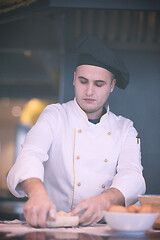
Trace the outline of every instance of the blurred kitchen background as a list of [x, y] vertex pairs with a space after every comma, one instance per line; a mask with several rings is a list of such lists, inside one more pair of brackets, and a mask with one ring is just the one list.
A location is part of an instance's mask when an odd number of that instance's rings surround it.
[[[132, 1], [122, 0], [20, 0], [12, 0], [6, 1], [0, 0], [0, 201], [1, 199], [0, 212], [1, 218], [11, 217], [12, 201], [16, 202], [22, 200], [15, 198], [9, 193], [6, 182], [6, 177], [9, 170], [13, 164], [20, 149], [27, 132], [37, 119], [39, 115], [46, 105], [50, 103], [63, 102], [73, 99], [74, 95], [74, 90], [72, 84], [75, 60], [74, 49], [76, 39], [82, 34], [87, 32], [96, 36], [102, 40], [105, 44], [116, 52], [124, 61], [131, 75], [130, 83], [126, 90], [121, 90], [116, 87], [110, 98], [110, 108], [114, 113], [122, 115], [131, 119], [139, 133], [142, 145], [142, 161], [144, 168], [144, 174], [147, 184], [147, 194], [160, 194], [160, 130], [159, 126], [160, 122], [160, 4], [159, 0], [136, 0]], [[18, 214], [23, 209], [12, 211]], [[24, 203], [18, 202], [20, 207]], [[9, 203], [5, 211], [6, 203]]]

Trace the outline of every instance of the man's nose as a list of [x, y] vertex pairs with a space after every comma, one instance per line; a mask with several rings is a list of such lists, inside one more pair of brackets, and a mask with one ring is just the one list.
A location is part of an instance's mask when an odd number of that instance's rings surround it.
[[94, 86], [92, 84], [88, 84], [86, 94], [87, 92], [87, 96], [92, 96], [94, 92]]

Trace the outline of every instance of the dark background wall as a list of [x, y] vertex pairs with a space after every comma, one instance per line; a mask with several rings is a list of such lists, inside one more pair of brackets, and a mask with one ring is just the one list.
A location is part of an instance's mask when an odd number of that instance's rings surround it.
[[[134, 122], [134, 125], [140, 135], [141, 141], [142, 158], [142, 162], [144, 169], [144, 176], [146, 180], [147, 186], [147, 194], [160, 194], [160, 125], [160, 54], [156, 52], [132, 51], [117, 51], [117, 54], [122, 58], [130, 73], [130, 83], [125, 90], [118, 89], [116, 86], [114, 92], [110, 96], [109, 102], [111, 111], [118, 115], [121, 115], [130, 119]], [[65, 77], [64, 88], [64, 102], [70, 100], [74, 97], [74, 89], [72, 83], [73, 79], [74, 65], [74, 56], [70, 51], [66, 57]]]
[[155, 53], [133, 52], [124, 52], [120, 55], [122, 55], [131, 74], [131, 81], [128, 87], [124, 92], [120, 90], [116, 89], [116, 90], [110, 100], [111, 104], [111, 109], [115, 112], [123, 115], [129, 118], [134, 121], [136, 129], [137, 129], [140, 135], [142, 147], [142, 161], [144, 168], [144, 175], [146, 180], [147, 186], [147, 193], [160, 194], [160, 184], [159, 186], [160, 178], [160, 54]]

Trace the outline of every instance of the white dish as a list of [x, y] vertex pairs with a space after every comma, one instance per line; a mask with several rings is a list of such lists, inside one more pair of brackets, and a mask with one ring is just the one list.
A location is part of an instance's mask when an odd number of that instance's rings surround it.
[[104, 211], [104, 218], [107, 224], [114, 230], [124, 232], [129, 232], [142, 233], [150, 229], [153, 225], [158, 215], [158, 213], [128, 213], [110, 212]]
[[132, 232], [128, 231], [118, 231], [114, 230], [114, 231], [118, 236], [118, 240], [120, 240], [126, 238], [126, 240], [133, 239], [133, 238], [136, 239], [142, 239], [146, 240], [146, 231], [140, 232], [141, 231], [135, 232], [137, 231]]

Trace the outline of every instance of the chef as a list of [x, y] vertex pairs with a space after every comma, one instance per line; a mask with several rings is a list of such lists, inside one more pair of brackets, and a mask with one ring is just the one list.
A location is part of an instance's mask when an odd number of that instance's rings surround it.
[[129, 75], [121, 60], [98, 39], [89, 35], [84, 35], [77, 41], [77, 54], [78, 58], [75, 70], [73, 83], [75, 90], [75, 96], [74, 100], [61, 104], [52, 104], [47, 106], [42, 113], [36, 123], [28, 133], [20, 153], [15, 163], [9, 172], [7, 180], [10, 191], [17, 197], [29, 196], [24, 208], [24, 215], [28, 223], [33, 226], [45, 227], [48, 216], [54, 221], [56, 218], [56, 211], [61, 211], [70, 212], [74, 215], [79, 215], [81, 224], [85, 225], [97, 223], [103, 216], [103, 210], [107, 209], [111, 204], [115, 204], [127, 206], [137, 202], [137, 195], [145, 193], [145, 182], [142, 173], [140, 141], [137, 141], [137, 132], [133, 125], [132, 121], [121, 116], [117, 116], [110, 111], [108, 101], [109, 94], [113, 92], [115, 85], [120, 88], [125, 89], [129, 81]]

